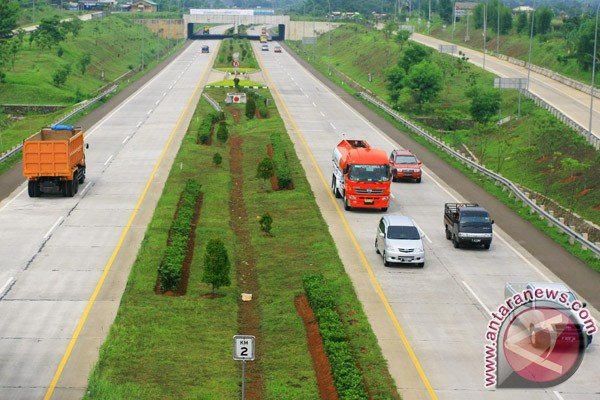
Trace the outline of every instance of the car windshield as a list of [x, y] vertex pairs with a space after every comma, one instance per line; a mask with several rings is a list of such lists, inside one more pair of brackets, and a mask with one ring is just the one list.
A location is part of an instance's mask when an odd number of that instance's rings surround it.
[[478, 213], [472, 212], [468, 212], [470, 213], [462, 213], [461, 215], [460, 224], [477, 223], [490, 223], [490, 219], [488, 214], [480, 212]]
[[387, 232], [387, 238], [391, 239], [412, 240], [419, 240], [420, 236], [418, 231], [416, 227], [412, 226], [389, 226]]
[[395, 157], [395, 163], [398, 164], [416, 164], [417, 162], [416, 157], [411, 155], [399, 155]]
[[383, 182], [389, 180], [389, 165], [352, 165], [349, 169], [349, 179], [353, 181], [366, 182]]

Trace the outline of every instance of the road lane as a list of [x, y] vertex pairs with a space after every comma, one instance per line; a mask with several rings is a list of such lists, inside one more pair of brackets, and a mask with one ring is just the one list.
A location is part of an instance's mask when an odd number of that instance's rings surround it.
[[0, 269], [0, 282], [4, 283], [11, 278], [15, 279], [0, 301], [0, 381], [0, 399], [41, 399], [46, 391], [97, 284], [132, 214], [158, 160], [197, 91], [198, 85], [212, 65], [215, 53], [200, 54], [201, 41], [192, 44], [160, 73], [87, 132], [86, 141], [91, 145], [86, 154], [87, 172], [86, 184], [74, 198], [47, 196], [31, 199], [23, 189], [0, 203], [0, 258], [7, 260]]
[[[357, 211], [342, 213], [360, 245], [359, 255], [364, 254], [398, 319], [405, 331], [438, 395], [445, 399], [508, 399], [519, 398], [544, 399], [557, 398], [551, 390], [519, 391], [491, 391], [483, 389], [483, 367], [484, 331], [488, 319], [485, 308], [495, 309], [502, 300], [504, 283], [510, 281], [543, 280], [545, 276], [553, 280], [558, 280], [549, 270], [498, 228], [490, 251], [461, 249], [454, 249], [451, 243], [445, 239], [442, 222], [443, 203], [463, 198], [426, 168], [426, 174], [421, 184], [393, 183], [394, 198], [390, 204], [389, 213], [400, 213], [412, 216], [433, 242], [426, 242], [427, 260], [425, 269], [397, 268], [385, 268], [373, 248], [376, 226], [381, 213]], [[345, 132], [347, 138], [366, 138], [371, 144], [389, 151], [397, 146], [310, 75], [289, 54], [263, 53], [255, 43], [255, 50], [268, 73], [268, 82], [277, 89], [294, 123], [287, 122], [291, 132], [297, 126], [298, 133], [307, 143], [316, 165], [304, 165], [305, 169], [317, 167], [325, 183], [332, 178], [331, 151]], [[593, 344], [581, 368], [573, 378], [558, 387], [564, 398], [594, 398], [599, 386], [592, 377], [600, 370], [600, 357], [597, 350], [597, 344]], [[403, 378], [409, 372], [405, 369], [392, 373], [405, 398], [426, 398], [422, 387], [416, 387]], [[336, 214], [326, 210], [332, 205], [320, 203], [329, 224], [336, 226], [340, 223]], [[318, 199], [326, 189], [323, 182], [310, 182]], [[390, 339], [378, 336], [388, 360], [392, 360], [384, 343]], [[356, 287], [364, 287], [364, 282], [353, 277]], [[328, 123], [332, 123], [339, 129], [333, 130]], [[477, 294], [477, 300], [468, 288]], [[337, 199], [336, 208], [342, 207]], [[593, 310], [596, 319], [599, 312]]]

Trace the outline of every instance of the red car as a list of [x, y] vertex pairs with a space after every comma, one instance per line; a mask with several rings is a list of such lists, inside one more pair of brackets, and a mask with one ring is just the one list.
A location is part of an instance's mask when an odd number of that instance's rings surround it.
[[282, 51], [282, 47], [278, 45], [277, 44], [274, 48], [274, 52], [277, 53], [281, 53]]
[[389, 161], [392, 172], [392, 179], [394, 182], [405, 179], [409, 179], [418, 183], [421, 182], [422, 172], [421, 168], [422, 162], [418, 160], [414, 154], [408, 150], [398, 149], [391, 152]]

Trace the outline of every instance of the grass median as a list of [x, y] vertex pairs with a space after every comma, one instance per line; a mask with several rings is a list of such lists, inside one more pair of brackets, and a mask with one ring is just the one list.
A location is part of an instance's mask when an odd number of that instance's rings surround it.
[[[238, 310], [241, 287], [236, 284], [236, 268], [244, 268], [245, 254], [241, 254], [232, 226], [241, 223], [249, 233], [260, 293], [253, 301], [257, 301], [260, 318], [260, 353], [266, 399], [319, 399], [315, 373], [308, 348], [304, 325], [294, 306], [294, 298], [303, 292], [302, 275], [309, 273], [323, 273], [337, 295], [338, 306], [352, 351], [362, 372], [368, 392], [375, 398], [397, 398], [396, 390], [374, 335], [337, 254], [337, 250], [319, 210], [289, 137], [282, 135], [294, 182], [294, 190], [268, 191], [256, 176], [257, 164], [266, 156], [271, 132], [285, 133], [285, 128], [268, 90], [259, 90], [260, 94], [271, 99], [268, 118], [247, 120], [242, 105], [230, 105], [226, 110], [229, 137], [242, 139], [242, 162], [243, 199], [247, 214], [246, 220], [233, 220], [229, 202], [232, 179], [229, 168], [231, 157], [229, 145], [200, 145], [196, 143], [196, 133], [202, 119], [212, 108], [201, 99], [180, 149], [130, 275], [117, 317], [108, 338], [101, 348], [99, 361], [90, 377], [87, 399], [160, 399], [215, 398], [231, 399], [239, 397], [240, 366], [231, 359], [231, 335], [246, 333], [238, 331]], [[166, 239], [180, 193], [187, 178], [195, 178], [201, 183], [204, 198], [196, 233], [196, 244], [187, 296], [167, 297], [154, 294], [158, 266], [166, 247]], [[217, 290], [224, 296], [216, 298], [202, 297], [212, 289], [201, 282], [204, 245], [211, 238], [223, 238], [233, 261], [231, 276], [232, 286]], [[273, 218], [272, 236], [261, 233], [257, 217], [268, 212]], [[206, 91], [212, 98], [225, 98], [226, 89], [213, 88]], [[223, 164], [215, 167], [212, 160], [217, 151], [222, 156]]]

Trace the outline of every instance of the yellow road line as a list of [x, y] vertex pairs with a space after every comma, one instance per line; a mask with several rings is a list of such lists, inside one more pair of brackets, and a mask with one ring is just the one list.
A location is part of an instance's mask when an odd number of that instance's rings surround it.
[[347, 234], [351, 240], [361, 261], [369, 276], [371, 281], [391, 320], [397, 332], [399, 337], [427, 391], [432, 400], [437, 400], [438, 398], [417, 357], [391, 307], [373, 271], [348, 223], [342, 210], [332, 192], [329, 185], [315, 159], [302, 133], [291, 114], [282, 98], [281, 94], [273, 82], [268, 72], [263, 66], [262, 59], [258, 56], [258, 61], [271, 89], [275, 94], [291, 123], [294, 132], [302, 143], [309, 157], [312, 164], [328, 194], [330, 200], [334, 206], [342, 222]]
[[[154, 179], [156, 173], [161, 164], [172, 141], [191, 105], [192, 101], [196, 96], [206, 78], [212, 64], [209, 64], [205, 70], [187, 103], [161, 152], [160, 156], [156, 163], [136, 204], [121, 235], [117, 244], [104, 268], [103, 272], [86, 306], [78, 324], [53, 377], [44, 397], [44, 400], [50, 400], [52, 396], [57, 384], [70, 357], [73, 349], [86, 322], [90, 312], [120, 250], [135, 218], [141, 206]], [[213, 62], [216, 53], [214, 51], [209, 63]]]

